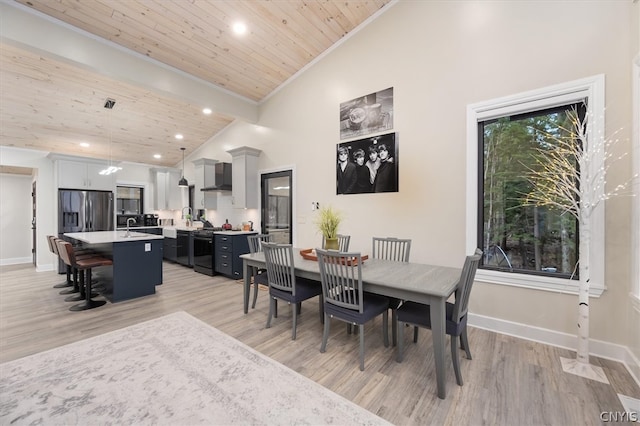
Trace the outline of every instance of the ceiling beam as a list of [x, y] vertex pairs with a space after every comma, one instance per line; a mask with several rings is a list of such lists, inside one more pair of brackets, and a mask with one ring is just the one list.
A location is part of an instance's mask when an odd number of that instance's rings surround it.
[[215, 112], [228, 115], [252, 123], [256, 123], [258, 116], [257, 102], [240, 96], [229, 91], [111, 42], [95, 36], [12, 1], [1, 0], [0, 5], [0, 40], [4, 43], [13, 44], [45, 56], [60, 60], [99, 73], [108, 77], [130, 83], [164, 95], [172, 96], [183, 101], [210, 108]]

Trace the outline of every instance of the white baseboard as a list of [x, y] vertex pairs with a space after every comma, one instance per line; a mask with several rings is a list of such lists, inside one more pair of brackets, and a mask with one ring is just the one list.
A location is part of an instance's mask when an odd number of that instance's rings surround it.
[[0, 259], [0, 266], [12, 265], [19, 264], [31, 263], [34, 259], [31, 257], [22, 257], [20, 258], [10, 258]]
[[[23, 258], [12, 258], [0, 259], [0, 266], [16, 265], [21, 264], [27, 264], [32, 263], [32, 257], [25, 257]], [[36, 268], [36, 272], [45, 272], [55, 270], [57, 270], [58, 265], [53, 263], [47, 264], [38, 264]]]
[[55, 270], [57, 270], [58, 266], [57, 262], [56, 264], [50, 263], [51, 264], [46, 264], [40, 265], [40, 264], [36, 267], [36, 271], [39, 272], [45, 272]]
[[[470, 326], [479, 328], [524, 339], [538, 342], [574, 351], [577, 346], [577, 335], [573, 335], [556, 331], [528, 325], [475, 314], [469, 313], [468, 323]], [[591, 355], [622, 362], [640, 387], [640, 362], [629, 349], [628, 347], [612, 343], [594, 339], [590, 339], [589, 346]]]

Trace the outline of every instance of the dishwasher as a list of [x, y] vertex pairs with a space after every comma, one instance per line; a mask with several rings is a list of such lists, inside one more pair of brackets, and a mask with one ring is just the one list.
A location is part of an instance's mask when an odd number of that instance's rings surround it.
[[176, 240], [177, 246], [177, 257], [176, 262], [184, 266], [193, 267], [193, 254], [192, 243], [193, 239], [192, 232], [188, 231], [181, 230], [177, 230], [177, 236]]

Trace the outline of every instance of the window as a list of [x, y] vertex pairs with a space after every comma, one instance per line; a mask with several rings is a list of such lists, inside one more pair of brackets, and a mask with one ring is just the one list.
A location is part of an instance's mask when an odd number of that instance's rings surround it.
[[484, 120], [478, 123], [479, 156], [478, 169], [483, 171], [478, 183], [479, 204], [478, 219], [478, 247], [483, 248], [484, 255], [479, 268], [577, 279], [578, 221], [571, 215], [556, 209], [526, 205], [525, 197], [533, 188], [527, 177], [531, 170], [537, 169], [536, 160], [539, 154], [537, 150], [555, 145], [555, 138], [564, 138], [571, 125], [566, 113], [576, 109], [580, 118], [584, 120], [586, 109], [583, 102], [534, 112]]
[[[577, 292], [578, 282], [571, 279], [577, 259], [578, 227], [574, 218], [542, 207], [523, 207], [522, 199], [529, 189], [529, 184], [525, 177], [525, 170], [534, 147], [541, 142], [543, 133], [555, 133], [563, 121], [568, 107], [585, 105], [591, 121], [591, 134], [600, 134], [604, 128], [604, 75], [593, 77], [516, 95], [471, 105], [467, 108], [467, 252], [471, 253], [478, 246], [485, 250], [482, 267], [477, 271], [477, 281], [566, 292]], [[590, 261], [591, 277], [590, 294], [599, 296], [604, 288], [604, 205], [592, 212]], [[598, 158], [590, 167], [596, 169], [601, 166], [602, 158]]]

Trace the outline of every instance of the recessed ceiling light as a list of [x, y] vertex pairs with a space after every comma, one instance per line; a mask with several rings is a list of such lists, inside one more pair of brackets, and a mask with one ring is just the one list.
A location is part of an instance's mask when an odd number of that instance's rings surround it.
[[80, 146], [83, 147], [89, 147], [90, 145], [90, 144], [86, 142], [84, 142], [80, 143]]
[[209, 108], [205, 108], [201, 111], [205, 114], [208, 115], [212, 113], [212, 110]]
[[183, 135], [181, 134], [176, 134], [175, 137], [176, 139], [181, 140], [183, 139]]
[[233, 24], [233, 29], [234, 33], [238, 35], [242, 35], [246, 33], [247, 29], [247, 26], [242, 22], [237, 22]]
[[163, 157], [159, 154], [154, 154], [153, 157], [157, 159], [161, 159], [159, 158]]

